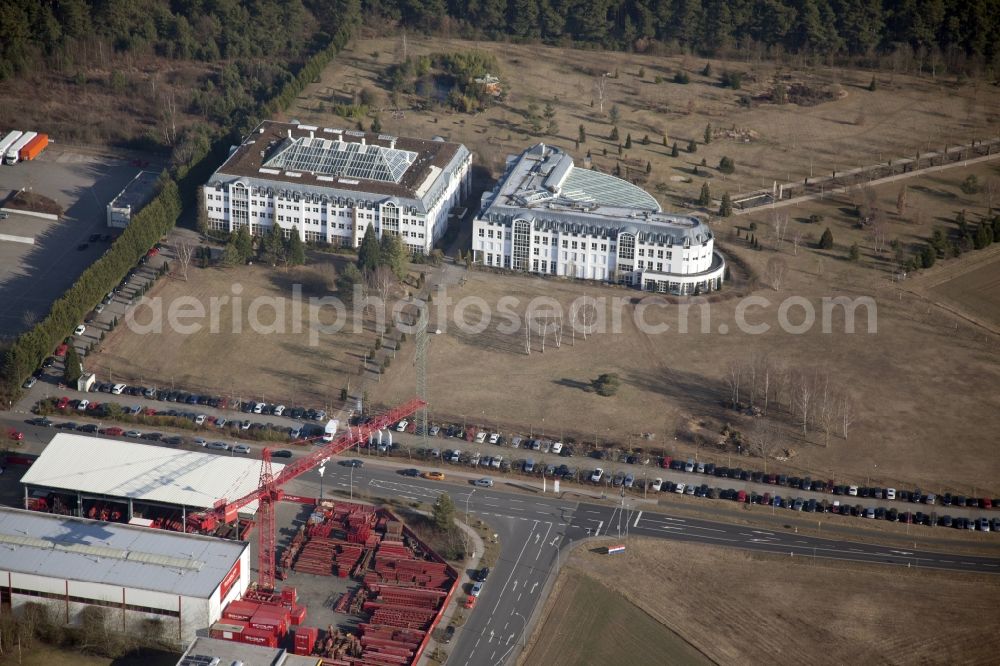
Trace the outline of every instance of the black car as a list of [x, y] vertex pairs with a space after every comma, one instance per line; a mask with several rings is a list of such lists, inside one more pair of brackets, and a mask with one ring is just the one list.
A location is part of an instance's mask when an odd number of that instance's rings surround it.
[[177, 436], [173, 436], [161, 440], [166, 444], [176, 446], [182, 445], [185, 441], [183, 437]]
[[282, 450], [271, 451], [271, 458], [291, 458], [293, 453], [289, 450], [282, 449]]
[[414, 468], [405, 469], [400, 471], [401, 475], [412, 477], [417, 477], [420, 475], [420, 471]]
[[36, 379], [40, 379], [44, 374], [44, 370], [42, 368], [38, 368], [33, 372], [32, 376], [36, 378]]
[[56, 425], [55, 427], [61, 429], [72, 430], [76, 430], [79, 425], [74, 422], [64, 422]]
[[288, 415], [292, 418], [297, 419], [301, 419], [304, 413], [303, 408], [295, 407], [290, 410]]
[[91, 433], [96, 433], [98, 430], [98, 426], [95, 424], [86, 424], [79, 427], [78, 431], [82, 432]]
[[31, 425], [43, 426], [44, 427], [49, 427], [53, 426], [53, 422], [45, 417], [39, 417], [35, 418], [29, 419], [25, 422]]
[[145, 433], [140, 436], [141, 439], [152, 441], [160, 441], [163, 437], [162, 433], [153, 432], [151, 433]]
[[489, 576], [490, 572], [490, 567], [483, 567], [478, 574], [478, 582], [485, 582]]
[[455, 627], [456, 626], [449, 624], [445, 630], [442, 640], [442, 644], [449, 644], [453, 639], [455, 632]]
[[52, 368], [55, 364], [55, 358], [50, 356], [45, 359], [42, 365], [43, 368]]

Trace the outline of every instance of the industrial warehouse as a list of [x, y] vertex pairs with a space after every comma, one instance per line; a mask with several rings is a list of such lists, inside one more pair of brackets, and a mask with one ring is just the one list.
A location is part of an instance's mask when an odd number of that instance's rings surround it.
[[231, 232], [246, 224], [252, 234], [262, 234], [274, 225], [281, 227], [287, 237], [295, 230], [303, 241], [328, 243], [336, 246], [357, 247], [369, 226], [381, 233], [397, 233], [410, 252], [427, 254], [444, 233], [449, 212], [469, 193], [472, 156], [463, 145], [437, 140], [426, 140], [313, 126], [266, 121], [257, 127], [216, 171], [203, 189], [209, 228]]
[[247, 543], [2, 507], [0, 509], [0, 598], [15, 611], [30, 602], [47, 604], [56, 617], [68, 624], [77, 622], [83, 609], [94, 606], [106, 609], [108, 625], [126, 631], [152, 632], [156, 628], [164, 640], [183, 644], [193, 639], [196, 633], [219, 619], [223, 608], [246, 591], [249, 580], [249, 548]]
[[557, 148], [540, 143], [508, 159], [506, 170], [493, 191], [483, 195], [481, 210], [474, 221], [472, 246], [476, 262], [489, 266], [528, 272], [621, 283], [652, 291], [685, 294], [704, 293], [720, 289], [725, 273], [725, 260], [714, 248], [714, 236], [707, 224], [696, 218], [664, 214], [655, 198], [629, 182], [593, 170], [577, 168], [571, 156]]
[[[85, 517], [185, 531], [190, 512], [210, 509], [222, 498], [236, 499], [251, 492], [258, 486], [260, 462], [233, 456], [224, 456], [59, 432], [52, 440], [24, 476], [25, 507]], [[240, 518], [251, 520], [257, 511], [257, 502], [250, 502], [240, 511]], [[284, 465], [275, 464], [273, 469], [280, 471]]]

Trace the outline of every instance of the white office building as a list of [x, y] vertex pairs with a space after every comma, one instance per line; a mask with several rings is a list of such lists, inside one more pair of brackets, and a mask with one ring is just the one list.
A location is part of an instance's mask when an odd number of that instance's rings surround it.
[[624, 180], [592, 170], [574, 167], [573, 158], [560, 149], [540, 143], [507, 160], [506, 171], [493, 191], [485, 194], [473, 227], [472, 247], [475, 261], [483, 265], [535, 273], [614, 282], [653, 291], [686, 294], [706, 293], [720, 288], [725, 274], [725, 260], [714, 248], [714, 236], [708, 225], [697, 218], [663, 213], [656, 199], [640, 188]]
[[434, 243], [445, 233], [449, 212], [468, 195], [470, 184], [471, 153], [462, 145], [438, 139], [424, 140], [340, 129], [265, 121], [250, 134], [209, 179], [203, 190], [210, 228], [232, 232], [245, 224], [253, 234], [262, 234], [276, 224], [282, 228], [287, 238], [295, 229], [302, 240], [357, 248], [370, 225], [379, 233], [397, 233], [412, 252], [429, 253]]

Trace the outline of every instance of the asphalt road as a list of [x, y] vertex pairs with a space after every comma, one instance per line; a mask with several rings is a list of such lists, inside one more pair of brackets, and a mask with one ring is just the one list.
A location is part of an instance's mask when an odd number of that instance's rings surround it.
[[[791, 532], [759, 528], [648, 510], [649, 505], [630, 495], [618, 507], [590, 501], [560, 499], [552, 496], [439, 482], [403, 476], [399, 468], [381, 463], [357, 468], [328, 464], [322, 483], [326, 496], [335, 490], [349, 496], [353, 490], [377, 497], [433, 503], [442, 492], [450, 492], [460, 517], [481, 517], [497, 532], [502, 550], [476, 606], [450, 647], [449, 664], [473, 666], [512, 663], [520, 651], [562, 558], [573, 543], [592, 537], [623, 538], [634, 535], [732, 547], [797, 557], [810, 557], [939, 570], [1000, 574], [1000, 559], [864, 543], [843, 539], [812, 537]], [[312, 497], [320, 495], [320, 478], [315, 469], [289, 485], [288, 492]], [[55, 432], [50, 429], [24, 425], [19, 426], [27, 433], [23, 449], [39, 452]], [[463, 473], [444, 468], [453, 480]], [[10, 422], [18, 415], [6, 414], [0, 420]], [[417, 463], [423, 470], [435, 467]], [[479, 476], [467, 469], [468, 477]], [[528, 481], [520, 485], [534, 489]]]
[[[570, 501], [544, 496], [509, 492], [495, 488], [456, 487], [452, 484], [402, 476], [398, 470], [371, 465], [356, 469], [335, 465], [326, 467], [325, 489], [350, 493], [351, 488], [374, 496], [433, 503], [441, 492], [450, 492], [460, 516], [480, 517], [493, 527], [501, 540], [501, 554], [473, 610], [451, 646], [448, 664], [474, 666], [513, 663], [531, 631], [533, 613], [538, 611], [558, 565], [573, 543], [591, 537], [612, 537], [641, 536], [739, 548], [795, 557], [810, 557], [904, 567], [1000, 574], [1000, 559], [895, 547], [844, 540], [821, 538], [644, 510], [639, 502], [627, 498], [625, 506]], [[300, 492], [316, 489], [312, 472]]]

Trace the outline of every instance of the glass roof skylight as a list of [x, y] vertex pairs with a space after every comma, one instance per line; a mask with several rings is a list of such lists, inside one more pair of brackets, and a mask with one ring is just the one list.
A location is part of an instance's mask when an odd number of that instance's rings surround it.
[[416, 159], [417, 153], [383, 146], [330, 140], [318, 137], [303, 137], [286, 141], [272, 157], [264, 163], [264, 167], [320, 175], [398, 183], [408, 168]]
[[607, 206], [650, 210], [659, 212], [661, 208], [655, 198], [641, 188], [623, 180], [610, 175], [587, 169], [573, 168], [561, 187], [561, 196], [583, 203], [594, 203]]

